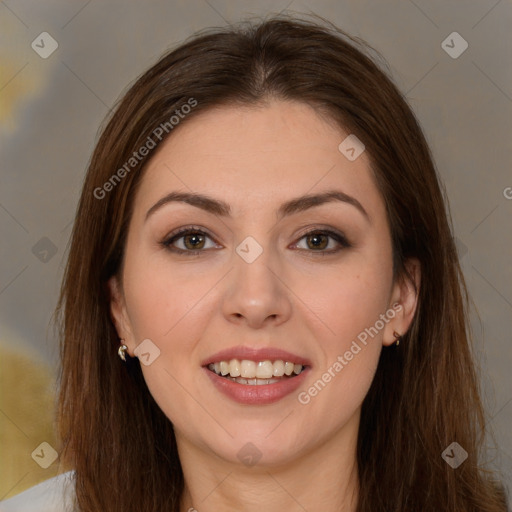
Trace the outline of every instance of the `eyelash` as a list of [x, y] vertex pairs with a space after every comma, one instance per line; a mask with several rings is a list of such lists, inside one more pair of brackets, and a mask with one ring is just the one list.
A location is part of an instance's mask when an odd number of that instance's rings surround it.
[[[160, 244], [168, 250], [179, 255], [197, 255], [208, 250], [209, 249], [189, 250], [184, 250], [172, 246], [173, 243], [186, 235], [193, 234], [198, 234], [213, 239], [210, 235], [199, 227], [191, 226], [181, 229], [168, 235]], [[309, 236], [316, 235], [326, 235], [335, 240], [341, 247], [333, 250], [316, 250], [298, 249], [315, 254], [323, 256], [337, 253], [343, 249], [351, 248], [352, 246], [345, 236], [340, 233], [327, 229], [314, 229], [303, 234], [299, 239], [299, 241]]]

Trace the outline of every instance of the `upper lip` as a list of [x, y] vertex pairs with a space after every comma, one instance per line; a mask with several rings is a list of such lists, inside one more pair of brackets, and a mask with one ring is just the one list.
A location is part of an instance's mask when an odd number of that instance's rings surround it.
[[269, 347], [265, 348], [256, 348], [244, 346], [237, 346], [222, 350], [210, 356], [202, 361], [201, 366], [206, 366], [212, 363], [223, 361], [230, 361], [231, 359], [259, 361], [269, 360], [272, 361], [281, 360], [291, 362], [295, 364], [301, 364], [304, 366], [311, 366], [311, 363], [309, 359], [303, 357], [281, 349]]

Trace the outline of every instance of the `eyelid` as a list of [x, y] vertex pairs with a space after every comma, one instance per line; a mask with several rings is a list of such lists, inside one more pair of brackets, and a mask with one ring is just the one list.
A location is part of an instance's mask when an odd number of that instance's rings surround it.
[[205, 228], [201, 226], [195, 225], [187, 225], [176, 229], [172, 231], [165, 236], [164, 241], [172, 238], [177, 235], [184, 234], [191, 232], [195, 232], [207, 235], [213, 239], [213, 235]]
[[315, 225], [308, 225], [304, 227], [299, 229], [299, 233], [296, 236], [301, 238], [307, 235], [317, 233], [317, 232], [335, 235], [347, 241], [348, 244], [348, 239], [342, 230], [337, 229], [327, 225], [323, 225], [319, 224]]

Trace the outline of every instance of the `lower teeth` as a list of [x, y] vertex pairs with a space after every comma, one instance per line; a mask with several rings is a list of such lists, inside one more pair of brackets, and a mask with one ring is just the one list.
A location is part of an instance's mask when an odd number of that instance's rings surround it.
[[280, 381], [284, 378], [290, 378], [291, 376], [275, 378], [266, 379], [262, 379], [256, 378], [250, 379], [239, 377], [232, 377], [227, 375], [223, 377], [231, 380], [240, 384], [251, 385], [265, 385], [275, 383]]

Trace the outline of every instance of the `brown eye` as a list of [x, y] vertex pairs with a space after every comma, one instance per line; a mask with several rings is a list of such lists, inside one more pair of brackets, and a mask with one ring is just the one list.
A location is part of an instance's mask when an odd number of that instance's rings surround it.
[[200, 234], [194, 233], [195, 234], [190, 234], [183, 236], [182, 237], [184, 241], [184, 244], [187, 249], [193, 250], [198, 249], [202, 249], [204, 245], [205, 240], [204, 236]]
[[328, 244], [328, 236], [324, 234], [320, 233], [314, 233], [316, 234], [311, 234], [306, 236], [307, 242], [308, 240], [308, 247], [312, 249], [321, 249], [321, 250], [326, 248]]
[[[178, 253], [197, 254], [201, 252], [205, 252], [207, 249], [215, 247], [215, 245], [209, 235], [201, 230], [193, 228], [186, 228], [172, 234], [165, 240], [161, 244], [169, 250]], [[211, 240], [212, 242], [209, 247], [206, 246], [207, 240]]]
[[[351, 247], [351, 245], [348, 241], [345, 236], [340, 233], [328, 230], [315, 230], [303, 235], [300, 240], [306, 240], [306, 247], [300, 247], [300, 242], [296, 244], [297, 247], [312, 253], [316, 252], [322, 255], [336, 253], [342, 249]], [[329, 246], [332, 240], [334, 243]]]

